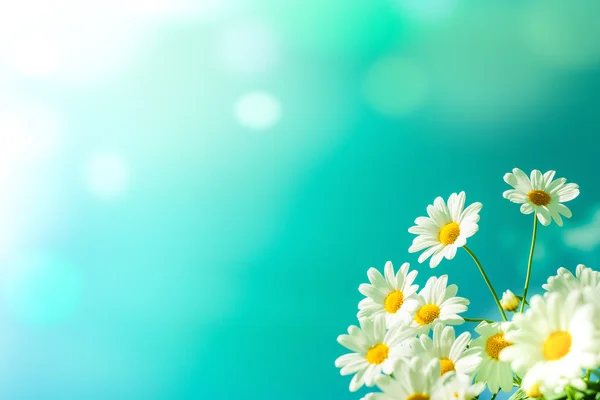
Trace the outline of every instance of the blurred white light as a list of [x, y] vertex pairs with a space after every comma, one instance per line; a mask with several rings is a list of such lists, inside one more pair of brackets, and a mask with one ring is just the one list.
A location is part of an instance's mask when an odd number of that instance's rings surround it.
[[529, 2], [524, 21], [525, 37], [532, 50], [548, 63], [559, 67], [574, 68], [594, 67], [600, 62], [600, 24], [597, 19], [600, 14], [600, 2], [593, 0], [547, 0], [543, 1]]
[[408, 15], [416, 20], [428, 22], [438, 21], [451, 16], [456, 6], [456, 0], [397, 0], [403, 15]]
[[9, 67], [14, 68], [24, 75], [41, 77], [50, 76], [56, 73], [62, 64], [64, 56], [63, 50], [58, 47], [57, 43], [51, 40], [47, 37], [29, 37], [23, 36], [11, 46], [4, 45], [4, 57]]
[[0, 177], [5, 177], [5, 173], [12, 175], [18, 174], [17, 168], [28, 167], [33, 163], [47, 159], [57, 154], [61, 146], [60, 122], [57, 114], [52, 110], [34, 105], [12, 105], [4, 106], [0, 105], [0, 168], [1, 166]]
[[117, 198], [125, 193], [129, 187], [130, 183], [130, 173], [126, 161], [119, 156], [114, 154], [97, 154], [90, 159], [86, 168], [85, 174], [85, 178], [88, 189], [95, 195], [102, 199], [108, 200]]
[[73, 316], [81, 304], [82, 292], [82, 279], [81, 272], [70, 263], [58, 258], [50, 256], [30, 256], [7, 263], [10, 269], [6, 279], [3, 290], [7, 306], [12, 315], [21, 322], [32, 325], [45, 325], [61, 323]]
[[265, 92], [252, 92], [240, 96], [236, 102], [234, 112], [236, 118], [241, 125], [254, 130], [264, 130], [272, 127], [278, 123], [281, 117], [281, 105], [277, 98], [270, 94]]
[[85, 0], [55, 0], [51, 1], [19, 0], [4, 3], [0, 15], [0, 69], [4, 67], [16, 74], [31, 77], [51, 78], [69, 84], [96, 83], [121, 71], [136, 57], [139, 46], [159, 24], [180, 19], [194, 19], [212, 15], [221, 8], [223, 0]]
[[568, 228], [563, 233], [563, 241], [568, 246], [583, 251], [590, 251], [596, 249], [600, 244], [600, 207], [593, 214], [590, 221], [574, 228]]
[[251, 75], [265, 72], [271, 70], [277, 62], [278, 52], [278, 48], [277, 37], [270, 27], [262, 23], [255, 21], [243, 21], [226, 29], [223, 34], [218, 44], [218, 51], [225, 67], [233, 72], [244, 75]]
[[115, 8], [121, 8], [128, 12], [133, 13], [139, 16], [147, 16], [158, 19], [173, 18], [197, 18], [204, 19], [213, 15], [222, 10], [224, 4], [224, 0], [117, 0], [114, 5]]
[[384, 114], [394, 116], [404, 116], [420, 108], [425, 102], [429, 93], [429, 83], [426, 75], [417, 63], [409, 59], [393, 56], [381, 59], [375, 63], [367, 74], [364, 83], [365, 96], [369, 104], [378, 111]]

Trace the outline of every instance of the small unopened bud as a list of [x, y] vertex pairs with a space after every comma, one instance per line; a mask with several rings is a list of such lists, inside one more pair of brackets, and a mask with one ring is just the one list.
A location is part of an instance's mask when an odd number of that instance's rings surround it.
[[510, 312], [514, 312], [518, 307], [519, 303], [519, 299], [512, 291], [508, 290], [504, 292], [502, 296], [501, 303], [503, 309]]

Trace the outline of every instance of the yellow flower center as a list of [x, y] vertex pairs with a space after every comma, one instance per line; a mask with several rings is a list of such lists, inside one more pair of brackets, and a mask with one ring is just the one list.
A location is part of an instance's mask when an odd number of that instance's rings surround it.
[[551, 334], [548, 337], [545, 341], [543, 347], [543, 352], [546, 359], [551, 361], [554, 360], [558, 360], [562, 358], [569, 353], [571, 346], [572, 342], [572, 338], [569, 332], [565, 331], [556, 331]]
[[389, 349], [387, 345], [383, 343], [378, 343], [372, 347], [368, 350], [365, 357], [368, 362], [372, 364], [380, 364], [384, 362], [388, 357]]
[[428, 394], [422, 393], [413, 393], [406, 398], [406, 400], [430, 400], [430, 398]]
[[418, 309], [414, 319], [419, 325], [423, 326], [431, 323], [435, 320], [440, 317], [440, 308], [435, 304], [427, 304]]
[[384, 301], [384, 307], [387, 312], [393, 314], [397, 312], [400, 309], [404, 302], [404, 296], [402, 292], [398, 290], [396, 290], [389, 293], [386, 297]]
[[441, 371], [440, 375], [442, 376], [447, 373], [453, 371], [455, 371], [455, 366], [452, 360], [445, 358], [441, 358], [440, 360], [441, 368], [440, 372]]
[[535, 204], [537, 206], [544, 206], [548, 205], [551, 201], [551, 196], [546, 192], [542, 190], [533, 190], [528, 193], [528, 199], [529, 199], [531, 203]]
[[526, 392], [527, 396], [530, 398], [537, 398], [542, 396], [542, 394], [540, 390], [540, 385], [538, 384], [533, 384]]
[[451, 245], [456, 241], [460, 234], [460, 225], [455, 222], [450, 222], [441, 228], [439, 234], [439, 240], [441, 244], [447, 245]]
[[512, 345], [512, 343], [507, 341], [504, 336], [504, 333], [498, 333], [489, 337], [487, 340], [485, 350], [486, 352], [492, 359], [499, 360], [499, 354], [501, 350]]

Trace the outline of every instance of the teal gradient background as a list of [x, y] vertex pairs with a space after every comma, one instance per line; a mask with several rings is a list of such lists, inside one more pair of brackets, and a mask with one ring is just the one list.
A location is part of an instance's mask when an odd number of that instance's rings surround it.
[[592, 0], [495, 1], [423, 0], [105, 0], [25, 0], [5, 6], [0, 14], [0, 370], [0, 397], [7, 399], [358, 399], [366, 392], [348, 393], [349, 377], [340, 377], [333, 361], [345, 351], [335, 340], [355, 319], [360, 294], [356, 291], [371, 266], [382, 269], [388, 259], [398, 267], [406, 261], [419, 270], [420, 286], [433, 274], [447, 274], [471, 302], [468, 316], [497, 318], [492, 298], [466, 252], [432, 270], [407, 252], [413, 237], [406, 231], [436, 197], [465, 190], [468, 202], [483, 202], [479, 232], [468, 243], [484, 264], [497, 290], [522, 291], [533, 220], [501, 196], [507, 188], [501, 177], [513, 168], [552, 170], [581, 186], [581, 196], [569, 204], [574, 215], [563, 227], [541, 227], [532, 280], [533, 293], [560, 265], [573, 269], [580, 262], [598, 269], [600, 254], [600, 191], [597, 174], [600, 120], [600, 46], [599, 3]]

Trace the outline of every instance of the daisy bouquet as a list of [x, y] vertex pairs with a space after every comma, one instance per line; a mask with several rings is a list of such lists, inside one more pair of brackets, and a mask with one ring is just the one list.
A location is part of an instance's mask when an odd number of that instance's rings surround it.
[[[528, 177], [522, 170], [515, 169], [503, 178], [512, 188], [503, 193], [504, 198], [520, 205], [522, 214], [533, 214], [533, 234], [522, 297], [507, 291], [499, 298], [476, 255], [467, 245], [467, 240], [477, 232], [482, 203], [473, 203], [467, 206], [465, 192], [451, 194], [446, 201], [440, 197], [427, 207], [427, 216], [418, 218], [408, 232], [417, 235], [409, 249], [409, 253], [420, 252], [419, 264], [428, 260], [431, 268], [437, 267], [443, 259], [452, 260], [461, 247], [470, 255], [488, 287], [498, 309], [500, 319], [496, 321], [467, 317], [469, 300], [458, 295], [458, 286], [449, 283], [447, 275], [430, 277], [422, 288], [415, 284], [418, 272], [405, 263], [396, 271], [391, 262], [386, 263], [382, 273], [373, 267], [367, 271], [369, 283], [360, 284], [359, 292], [366, 297], [358, 303], [358, 325], [349, 326], [348, 333], [338, 336], [338, 342], [351, 352], [334, 361], [342, 375], [352, 375], [350, 391], [354, 392], [364, 386], [374, 388], [364, 399], [379, 400], [436, 400], [477, 399], [485, 389], [493, 400], [499, 392], [514, 392], [510, 399], [600, 399], [600, 273], [582, 265], [578, 265], [574, 274], [563, 267], [543, 285], [544, 294], [527, 298], [538, 225], [563, 224], [563, 217], [571, 218], [571, 211], [563, 204], [579, 196], [578, 186], [561, 178], [556, 179], [554, 170], [543, 173], [535, 169]], [[454, 327], [466, 322], [476, 324], [473, 334], [467, 331], [457, 336]]]

